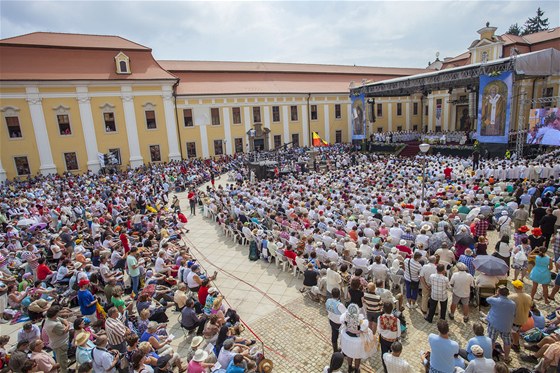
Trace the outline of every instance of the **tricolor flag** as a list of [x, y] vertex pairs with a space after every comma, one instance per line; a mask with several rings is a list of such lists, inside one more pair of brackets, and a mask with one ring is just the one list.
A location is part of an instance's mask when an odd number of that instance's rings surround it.
[[316, 132], [312, 132], [312, 145], [315, 147], [328, 146], [328, 143], [322, 139], [321, 138]]

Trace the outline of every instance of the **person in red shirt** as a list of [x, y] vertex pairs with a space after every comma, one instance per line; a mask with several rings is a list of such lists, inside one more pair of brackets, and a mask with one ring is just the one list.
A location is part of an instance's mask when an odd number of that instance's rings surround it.
[[452, 168], [448, 166], [448, 167], [445, 168], [443, 172], [444, 172], [445, 178], [446, 179], [451, 179], [452, 169]]
[[201, 286], [199, 287], [198, 294], [198, 299], [200, 304], [204, 306], [206, 302], [206, 298], [207, 298], [209, 291], [209, 280], [205, 278], [202, 282]]
[[45, 264], [45, 258], [42, 257], [38, 259], [39, 266], [38, 264], [37, 271], [37, 279], [41, 281], [44, 281], [49, 278], [52, 277], [53, 273], [49, 267]]
[[297, 254], [296, 252], [292, 250], [291, 246], [289, 246], [284, 252], [285, 257], [289, 259], [292, 264], [294, 265], [296, 264], [295, 260], [297, 256]]
[[119, 236], [122, 246], [124, 249], [124, 253], [127, 254], [130, 250], [130, 246], [127, 234], [126, 235], [124, 227], [125, 226], [121, 227], [121, 232]]
[[407, 241], [405, 240], [400, 240], [399, 245], [396, 245], [396, 248], [403, 254], [405, 254], [405, 259], [407, 258], [411, 258], [412, 256], [412, 251], [407, 245]]

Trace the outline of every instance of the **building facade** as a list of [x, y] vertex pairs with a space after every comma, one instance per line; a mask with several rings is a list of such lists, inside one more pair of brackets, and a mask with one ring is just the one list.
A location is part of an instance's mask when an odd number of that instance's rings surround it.
[[121, 167], [136, 166], [152, 162], [164, 162], [192, 157], [210, 157], [256, 149], [271, 149], [286, 143], [309, 146], [312, 130], [332, 142], [347, 142], [350, 122], [348, 88], [352, 81], [374, 81], [418, 73], [425, 69], [409, 69], [319, 65], [169, 61], [155, 61], [149, 48], [117, 36], [82, 35], [37, 32], [0, 41], [0, 109], [2, 124], [0, 128], [0, 180], [51, 173], [99, 171], [103, 154], [112, 153]]

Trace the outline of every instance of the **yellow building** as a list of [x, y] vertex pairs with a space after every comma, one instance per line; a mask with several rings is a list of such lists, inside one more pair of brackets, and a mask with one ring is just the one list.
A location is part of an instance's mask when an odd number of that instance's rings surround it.
[[170, 61], [155, 61], [149, 48], [117, 36], [86, 35], [37, 32], [0, 40], [0, 108], [2, 123], [0, 130], [0, 180], [38, 174], [97, 171], [101, 168], [100, 155], [111, 153], [115, 155], [120, 165], [134, 167], [151, 162], [164, 162], [191, 157], [204, 157], [242, 152], [249, 148], [273, 148], [285, 143], [310, 145], [310, 131], [316, 131], [329, 142], [347, 142], [350, 123], [348, 88], [351, 82], [375, 81], [420, 73], [425, 69], [413, 69], [291, 64]]

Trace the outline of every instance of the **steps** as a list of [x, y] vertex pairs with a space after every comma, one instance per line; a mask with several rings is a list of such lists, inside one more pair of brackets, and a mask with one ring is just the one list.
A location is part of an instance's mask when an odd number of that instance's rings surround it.
[[400, 156], [403, 157], [415, 157], [420, 151], [419, 144], [416, 142], [412, 143], [407, 143], [404, 149], [400, 152]]

